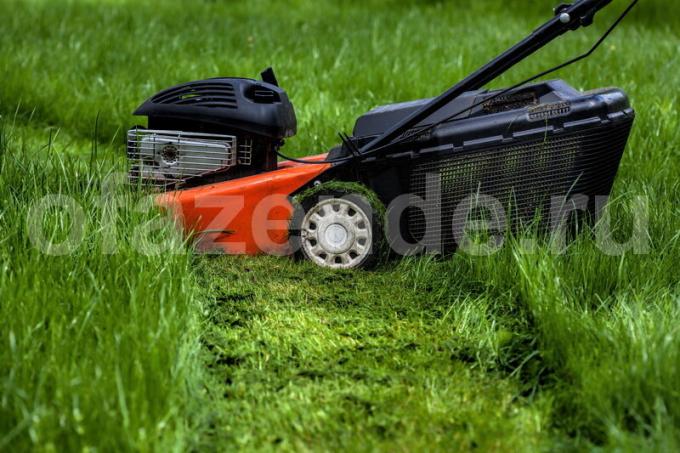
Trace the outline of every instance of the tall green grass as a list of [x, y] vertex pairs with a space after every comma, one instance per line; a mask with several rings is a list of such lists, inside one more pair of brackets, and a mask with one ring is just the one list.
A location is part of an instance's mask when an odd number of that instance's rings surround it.
[[[155, 214], [135, 210], [141, 194], [115, 189], [118, 208], [102, 207], [103, 181], [122, 167], [122, 131], [137, 120], [128, 113], [157, 90], [181, 81], [223, 75], [253, 76], [271, 64], [298, 109], [299, 133], [283, 150], [295, 156], [323, 151], [335, 143], [337, 130], [350, 131], [355, 117], [378, 104], [434, 95], [530, 31], [549, 15], [553, 2], [329, 1], [166, 1], [162, 2], [0, 0], [7, 14], [0, 23], [0, 232], [0, 448], [155, 450], [201, 448], [440, 450], [635, 449], [675, 450], [680, 445], [678, 239], [680, 211], [678, 99], [678, 4], [647, 0], [593, 58], [558, 74], [580, 89], [619, 85], [628, 92], [639, 115], [615, 185], [612, 218], [619, 241], [631, 231], [631, 201], [646, 196], [649, 212], [649, 254], [609, 256], [599, 251], [594, 234], [584, 233], [560, 255], [552, 254], [550, 244], [531, 236], [507, 239], [505, 248], [490, 257], [419, 258], [388, 264], [374, 272], [334, 273], [279, 258], [192, 257], [169, 226], [148, 234], [155, 240], [170, 239], [172, 247], [156, 257], [143, 254], [135, 235]], [[72, 196], [82, 206], [87, 225], [84, 239], [73, 255], [49, 257], [35, 249], [26, 232], [29, 209], [46, 193]], [[587, 30], [569, 35], [494, 84], [501, 87], [559, 62], [590, 46], [625, 2], [618, 0]], [[53, 212], [40, 224], [58, 240], [64, 239], [71, 219]], [[111, 211], [115, 211], [118, 253], [106, 254], [112, 245]], [[538, 241], [530, 254], [521, 239]]]
[[[62, 141], [48, 142], [53, 133], [4, 125], [0, 142], [0, 297], [0, 361], [3, 371], [0, 380], [0, 450], [39, 449], [76, 450], [91, 448], [106, 450], [128, 450], [185, 449], [194, 442], [201, 412], [202, 374], [198, 337], [200, 307], [195, 300], [196, 289], [189, 256], [171, 227], [157, 232], [176, 245], [161, 256], [145, 256], [134, 234], [156, 218], [153, 213], [137, 213], [137, 195], [119, 186], [109, 195], [102, 186], [120, 166], [114, 164], [110, 150], [103, 150], [108, 157], [91, 162], [86, 151], [81, 158], [62, 153]], [[28, 228], [31, 210], [45, 195], [69, 196], [83, 210], [85, 223], [82, 240], [73, 253], [62, 256], [47, 255], [34, 247]], [[36, 221], [46, 237], [60, 244], [72, 230], [75, 217], [60, 209], [50, 209]]]

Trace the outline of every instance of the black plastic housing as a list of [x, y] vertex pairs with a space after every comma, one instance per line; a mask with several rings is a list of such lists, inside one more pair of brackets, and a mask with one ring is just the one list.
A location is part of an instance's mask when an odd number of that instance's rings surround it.
[[[576, 90], [562, 80], [553, 80], [528, 86], [514, 93], [496, 98], [485, 104], [484, 99], [492, 98], [499, 91], [475, 91], [464, 94], [419, 124], [405, 135], [451, 116], [477, 103], [482, 104], [458, 117], [455, 121], [444, 123], [432, 131], [417, 139], [418, 143], [432, 145], [451, 144], [460, 147], [469, 147], [478, 142], [487, 143], [507, 139], [510, 131], [515, 136], [522, 131], [530, 131], [543, 128], [547, 125], [553, 126], [588, 118], [607, 118], [610, 114], [623, 111], [630, 107], [627, 96], [619, 89], [603, 89], [584, 93]], [[386, 129], [431, 100], [425, 99], [411, 102], [382, 106], [374, 109], [359, 118], [356, 122], [353, 135], [361, 141], [380, 135]], [[408, 144], [405, 149], [413, 147]]]
[[243, 78], [215, 78], [181, 84], [161, 91], [143, 103], [133, 114], [149, 117], [149, 129], [176, 129], [194, 132], [225, 133], [244, 132], [276, 140], [280, 140], [295, 135], [297, 127], [297, 122], [293, 106], [284, 90], [270, 83]]

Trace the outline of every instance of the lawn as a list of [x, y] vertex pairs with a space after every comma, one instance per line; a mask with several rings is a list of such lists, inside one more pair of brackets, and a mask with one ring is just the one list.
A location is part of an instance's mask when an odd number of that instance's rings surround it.
[[[628, 91], [638, 116], [614, 189], [612, 211], [617, 239], [623, 241], [632, 230], [635, 199], [645, 197], [648, 215], [648, 253], [602, 254], [592, 234], [581, 234], [563, 254], [555, 254], [544, 238], [534, 250], [527, 250], [521, 237], [509, 237], [501, 251], [489, 257], [411, 258], [384, 263], [373, 271], [333, 272], [281, 257], [196, 256], [173, 228], [144, 206], [145, 195], [115, 183], [126, 168], [123, 133], [138, 121], [129, 112], [159, 89], [184, 81], [224, 75], [253, 77], [271, 64], [296, 107], [300, 130], [283, 151], [296, 156], [322, 152], [337, 143], [337, 131], [350, 132], [356, 117], [376, 105], [434, 96], [527, 34], [546, 19], [556, 2], [450, 1], [266, 1], [0, 0], [0, 244], [0, 451], [227, 450], [522, 450], [586, 449], [671, 451], [680, 449], [680, 133], [677, 107], [680, 63], [680, 3], [645, 0], [594, 57], [556, 74], [581, 90], [616, 85]], [[78, 201], [86, 225], [79, 246], [63, 256], [46, 255], [29, 237], [29, 215], [47, 194], [67, 195]], [[616, 0], [591, 28], [565, 37], [493, 84], [505, 86], [586, 50], [626, 4]], [[41, 228], [57, 240], [67, 238], [72, 218], [49, 210]]]

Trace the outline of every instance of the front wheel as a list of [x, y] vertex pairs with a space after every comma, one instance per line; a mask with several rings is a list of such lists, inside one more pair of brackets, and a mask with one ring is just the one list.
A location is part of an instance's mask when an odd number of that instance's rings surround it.
[[375, 263], [381, 244], [383, 235], [379, 215], [364, 196], [356, 193], [335, 193], [318, 194], [303, 201], [291, 224], [291, 242], [298, 254], [320, 266], [335, 269], [345, 269], [366, 268]]

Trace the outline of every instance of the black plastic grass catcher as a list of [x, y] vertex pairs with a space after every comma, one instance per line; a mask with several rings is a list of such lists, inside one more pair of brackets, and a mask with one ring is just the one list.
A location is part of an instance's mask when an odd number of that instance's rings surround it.
[[584, 219], [594, 220], [598, 206], [597, 197], [609, 195], [636, 115], [625, 93], [621, 89], [607, 88], [582, 92], [559, 80], [530, 84], [534, 80], [588, 57], [595, 51], [637, 3], [633, 1], [616, 21], [588, 52], [507, 89], [488, 92], [480, 88], [563, 33], [591, 24], [596, 13], [612, 1], [585, 1], [558, 6], [555, 10], [555, 18], [536, 30], [527, 38], [437, 98], [379, 107], [358, 118], [351, 138], [347, 137], [343, 146], [331, 153], [330, 159], [350, 167], [360, 161], [367, 182], [382, 198], [390, 200], [406, 192], [411, 196], [410, 206], [399, 219], [400, 229], [412, 242], [431, 250], [452, 249], [457, 245], [456, 230], [463, 228], [472, 210], [466, 208], [476, 196], [491, 197], [503, 210], [504, 220], [514, 226], [525, 225], [539, 220], [540, 228], [556, 227], [564, 219], [555, 213], [555, 204], [577, 195], [587, 200], [586, 206], [580, 207]]

